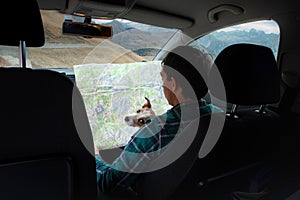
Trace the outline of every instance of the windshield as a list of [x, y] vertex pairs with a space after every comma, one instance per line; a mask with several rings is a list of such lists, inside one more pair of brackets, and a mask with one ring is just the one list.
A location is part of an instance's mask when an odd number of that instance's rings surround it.
[[[44, 26], [45, 36], [45, 45], [41, 48], [27, 48], [27, 66], [31, 68], [72, 68], [77, 65], [89, 63], [129, 63], [152, 60], [157, 53], [164, 45], [174, 33], [177, 29], [169, 29], [152, 26], [129, 21], [116, 19], [112, 21], [93, 20], [94, 23], [105, 23], [113, 26], [113, 37], [109, 39], [87, 38], [62, 34], [62, 26], [65, 16], [64, 14], [54, 11], [41, 11]], [[1, 47], [0, 56], [0, 66], [19, 66], [19, 52], [17, 47]]]
[[[62, 26], [65, 16], [64, 14], [54, 11], [41, 11], [44, 26], [45, 36], [45, 45], [41, 48], [27, 48], [27, 67], [34, 68], [73, 68], [74, 66], [86, 63], [128, 63], [152, 60], [157, 53], [164, 45], [174, 33], [177, 29], [169, 29], [152, 26], [129, 21], [116, 19], [112, 21], [93, 20], [94, 23], [106, 23], [113, 26], [113, 37], [109, 39], [87, 38], [62, 34]], [[11, 47], [1, 46], [0, 53], [0, 66], [19, 66], [19, 52], [17, 47]], [[95, 48], [100, 51], [95, 54], [97, 55], [90, 55], [95, 52]]]

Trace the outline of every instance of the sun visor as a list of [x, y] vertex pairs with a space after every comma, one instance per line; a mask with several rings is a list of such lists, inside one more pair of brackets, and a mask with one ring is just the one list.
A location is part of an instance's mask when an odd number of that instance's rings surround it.
[[110, 18], [112, 19], [120, 17], [127, 13], [134, 5], [135, 4], [135, 0], [69, 0], [67, 8], [63, 11], [67, 14], [73, 14], [81, 16], [102, 17]]
[[188, 18], [168, 13], [163, 12], [138, 5], [136, 0], [69, 0], [67, 8], [63, 12], [67, 14], [77, 15], [82, 16], [89, 16], [95, 18], [106, 18], [110, 19], [121, 18], [127, 19], [132, 21], [141, 22], [147, 24], [159, 26], [167, 28], [176, 28], [181, 29], [190, 27], [194, 24], [193, 20]]
[[11, 0], [2, 2], [2, 9], [7, 10], [12, 14], [8, 16], [7, 12], [1, 12], [0, 16], [2, 20], [1, 26], [1, 30], [0, 45], [15, 46], [19, 46], [20, 41], [25, 41], [27, 47], [38, 47], [43, 46], [45, 41], [43, 25], [38, 4], [36, 0], [32, 0], [20, 1]]

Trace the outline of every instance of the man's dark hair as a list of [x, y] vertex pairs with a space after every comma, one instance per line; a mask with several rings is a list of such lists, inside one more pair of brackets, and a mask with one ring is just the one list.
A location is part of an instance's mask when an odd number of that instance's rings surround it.
[[178, 46], [168, 53], [162, 62], [162, 66], [164, 71], [167, 75], [168, 81], [172, 77], [177, 81], [175, 82], [183, 88], [183, 96], [193, 98], [195, 94], [198, 101], [205, 96], [208, 92], [208, 88], [205, 81], [207, 77], [208, 72], [211, 67], [212, 63], [212, 57], [207, 52], [202, 49], [196, 47], [190, 46]]

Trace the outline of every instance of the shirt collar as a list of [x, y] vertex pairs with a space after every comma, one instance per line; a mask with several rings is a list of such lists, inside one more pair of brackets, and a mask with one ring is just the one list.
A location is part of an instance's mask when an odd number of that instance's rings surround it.
[[187, 106], [192, 107], [197, 106], [198, 108], [198, 106], [202, 107], [207, 106], [207, 102], [203, 99], [199, 100], [194, 100], [178, 104], [171, 108], [170, 110], [178, 110], [179, 108], [179, 111], [181, 107], [185, 107]]

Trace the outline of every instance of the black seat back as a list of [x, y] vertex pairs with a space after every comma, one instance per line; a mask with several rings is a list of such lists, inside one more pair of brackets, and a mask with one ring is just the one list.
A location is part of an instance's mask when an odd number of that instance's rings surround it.
[[96, 199], [97, 189], [93, 140], [91, 131], [82, 98], [76, 86], [66, 77], [60, 73], [46, 70], [37, 70], [14, 68], [0, 68], [0, 88], [1, 94], [0, 103], [1, 107], [0, 118], [1, 123], [0, 156], [0, 184], [1, 190], [0, 194], [2, 199], [10, 199], [15, 200], [19, 199], [44, 200], [67, 200], [77, 200]]
[[258, 161], [259, 159], [271, 154], [276, 141], [279, 137], [276, 134], [276, 126], [279, 120], [279, 115], [266, 107], [269, 104], [277, 103], [280, 98], [279, 74], [275, 58], [271, 49], [263, 46], [251, 44], [235, 44], [226, 48], [219, 54], [215, 60], [215, 64], [212, 70], [219, 70], [224, 83], [228, 105], [234, 106], [234, 109], [229, 111], [219, 143], [220, 145], [216, 146], [216, 150], [219, 148], [218, 152], [221, 152], [225, 163], [229, 164], [228, 159], [233, 160], [233, 163], [240, 164]]
[[[193, 185], [200, 184], [202, 188], [210, 182], [218, 180], [226, 176], [230, 176], [236, 173], [256, 166], [262, 162], [271, 159], [278, 144], [279, 138], [277, 128], [280, 120], [280, 116], [272, 110], [265, 107], [269, 104], [276, 103], [279, 99], [280, 92], [279, 81], [279, 76], [275, 59], [272, 50], [266, 47], [252, 44], [236, 44], [226, 48], [218, 55], [212, 68], [208, 79], [213, 88], [218, 88], [215, 81], [215, 76], [219, 70], [224, 83], [226, 93], [228, 108], [228, 112], [223, 129], [218, 141], [208, 155], [203, 158], [197, 160], [186, 182], [191, 182]], [[211, 90], [212, 97], [223, 100], [223, 97]], [[233, 105], [233, 110], [230, 109]]]
[[[218, 140], [214, 147], [205, 157], [197, 159], [193, 167], [181, 186], [186, 188], [181, 192], [177, 194], [181, 197], [189, 197], [189, 194], [197, 194], [197, 198], [202, 199], [236, 199], [233, 195], [235, 191], [243, 191], [258, 194], [264, 186], [270, 182], [269, 178], [273, 176], [272, 172], [266, 175], [265, 169], [272, 169], [273, 165], [269, 162], [274, 154], [279, 138], [277, 127], [280, 121], [280, 116], [267, 107], [268, 104], [276, 103], [279, 99], [279, 76], [275, 59], [272, 50], [263, 46], [248, 44], [236, 44], [226, 48], [218, 55], [212, 68], [208, 80], [211, 88], [217, 88], [222, 86], [216, 81], [219, 73], [223, 80], [229, 109], [225, 121], [224, 127]], [[224, 100], [222, 93], [216, 90], [210, 90], [212, 97], [218, 100]], [[248, 186], [254, 183], [257, 187]]]
[[212, 69], [212, 73], [215, 70], [219, 70], [223, 80], [226, 92], [227, 103], [239, 105], [254, 106], [265, 104], [277, 103], [280, 97], [279, 82], [279, 74], [276, 61], [273, 53], [270, 48], [263, 46], [251, 44], [234, 44], [224, 49], [215, 59], [215, 64]]
[[[140, 178], [137, 184], [137, 188], [139, 199], [146, 200], [150, 200], [155, 199], [162, 200], [169, 199], [184, 179], [193, 165], [198, 156], [200, 148], [205, 136], [209, 126], [211, 115], [209, 114], [196, 119], [183, 130], [178, 137], [175, 138], [173, 143], [164, 151], [162, 155], [155, 160], [150, 167], [152, 168], [160, 165], [163, 163], [171, 163], [163, 168], [150, 172], [143, 174]], [[182, 147], [187, 147], [186, 151], [177, 159], [172, 162], [169, 161], [175, 157], [182, 151]], [[190, 145], [187, 142], [192, 141]]]

